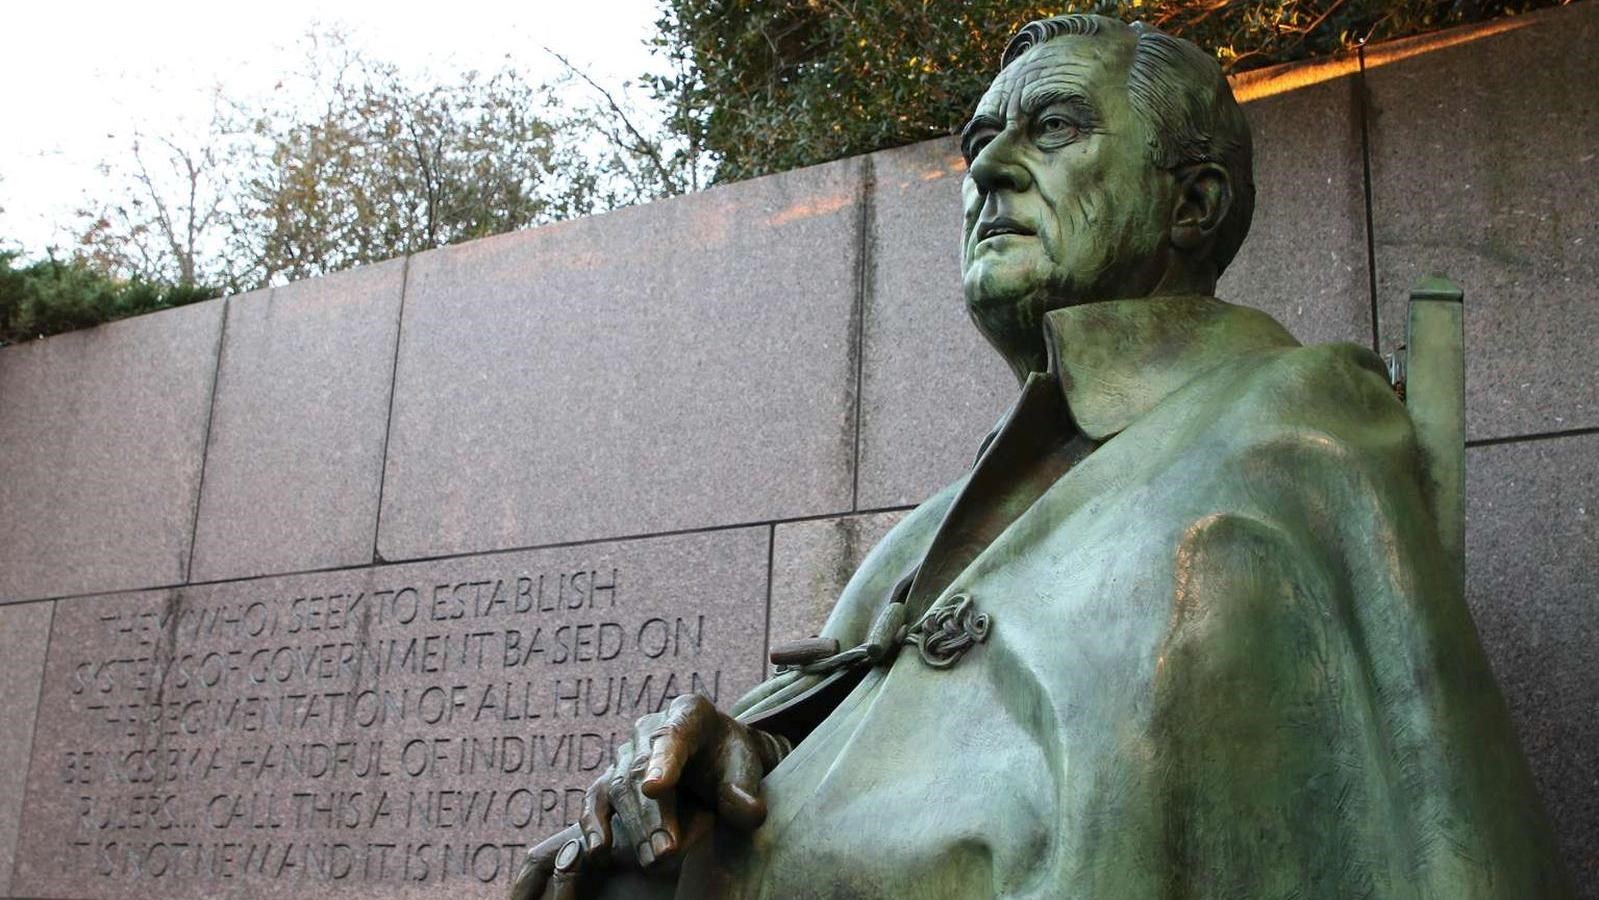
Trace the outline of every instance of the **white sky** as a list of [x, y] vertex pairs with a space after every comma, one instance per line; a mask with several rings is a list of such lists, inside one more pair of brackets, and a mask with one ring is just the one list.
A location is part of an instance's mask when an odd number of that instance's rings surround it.
[[350, 34], [352, 44], [377, 59], [395, 63], [408, 71], [439, 72], [444, 79], [466, 69], [494, 70], [509, 62], [536, 81], [556, 78], [560, 69], [540, 48], [549, 45], [613, 90], [654, 65], [643, 43], [653, 32], [659, 0], [514, 0], [452, 0], [424, 4], [384, 0], [258, 0], [254, 2], [30, 0], [6, 5], [0, 16], [7, 52], [0, 54], [6, 124], [0, 141], [0, 244], [20, 244], [33, 256], [50, 244], [69, 245], [74, 210], [110, 189], [98, 165], [126, 155], [135, 126], [146, 135], [180, 134], [209, 122], [212, 90], [219, 85], [232, 97], [266, 96], [278, 78], [304, 59], [299, 40], [315, 27], [340, 26]]

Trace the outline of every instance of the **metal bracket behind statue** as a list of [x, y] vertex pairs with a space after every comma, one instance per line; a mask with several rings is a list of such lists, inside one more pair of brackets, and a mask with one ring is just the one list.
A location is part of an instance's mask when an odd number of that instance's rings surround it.
[[1445, 278], [1434, 276], [1422, 279], [1411, 291], [1408, 311], [1407, 338], [1399, 364], [1403, 399], [1413, 422], [1422, 456], [1424, 481], [1443, 547], [1463, 583], [1464, 578], [1465, 482], [1465, 406], [1463, 292], [1459, 286]]

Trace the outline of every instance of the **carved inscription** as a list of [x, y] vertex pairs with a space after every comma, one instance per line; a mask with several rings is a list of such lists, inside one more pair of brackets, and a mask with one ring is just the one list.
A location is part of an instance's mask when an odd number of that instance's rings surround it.
[[519, 566], [508, 556], [430, 573], [422, 566], [388, 567], [348, 576], [305, 577], [60, 603], [40, 714], [55, 719], [53, 746], [36, 745], [29, 811], [52, 816], [49, 839], [25, 843], [21, 885], [89, 885], [88, 895], [209, 895], [259, 879], [408, 887], [452, 883], [483, 896], [497, 895], [512, 876], [525, 843], [575, 820], [584, 789], [610, 762], [633, 720], [692, 690], [726, 703], [758, 678], [764, 611], [759, 578], [717, 571], [708, 585], [651, 571], [619, 554], [609, 562], [559, 567]]

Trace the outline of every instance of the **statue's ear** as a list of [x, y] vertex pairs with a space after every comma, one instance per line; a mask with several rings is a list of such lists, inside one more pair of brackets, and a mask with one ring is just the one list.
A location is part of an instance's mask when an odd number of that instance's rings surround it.
[[1232, 201], [1232, 186], [1226, 169], [1217, 163], [1205, 162], [1183, 166], [1176, 171], [1179, 187], [1174, 205], [1171, 236], [1173, 244], [1182, 251], [1193, 252], [1204, 250], [1212, 241], [1229, 211]]

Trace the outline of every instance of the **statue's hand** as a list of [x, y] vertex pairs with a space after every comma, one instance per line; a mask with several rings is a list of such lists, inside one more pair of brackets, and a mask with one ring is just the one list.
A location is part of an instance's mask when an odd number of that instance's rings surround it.
[[519, 872], [512, 885], [509, 896], [511, 900], [575, 900], [582, 859], [582, 843], [578, 827], [574, 825], [555, 833], [527, 850]]
[[759, 782], [787, 753], [791, 746], [782, 738], [747, 727], [722, 711], [700, 694], [679, 695], [665, 712], [644, 716], [635, 723], [633, 740], [618, 749], [616, 763], [589, 788], [579, 819], [589, 857], [606, 853], [621, 839], [632, 843], [617, 848], [614, 857], [635, 857], [640, 868], [651, 868], [675, 857], [688, 843], [679, 803], [685, 799], [739, 830], [752, 831], [763, 823], [767, 812]]
[[617, 749], [617, 761], [588, 788], [578, 822], [530, 848], [510, 892], [510, 900], [565, 900], [576, 897], [578, 880], [593, 881], [607, 865], [635, 865], [644, 870], [658, 869], [678, 856], [694, 836], [710, 827], [713, 817], [746, 832], [759, 827], [767, 814], [759, 782], [792, 748], [786, 739], [747, 727], [721, 711], [700, 694], [678, 696], [666, 711], [641, 717], [634, 725], [632, 740]]

